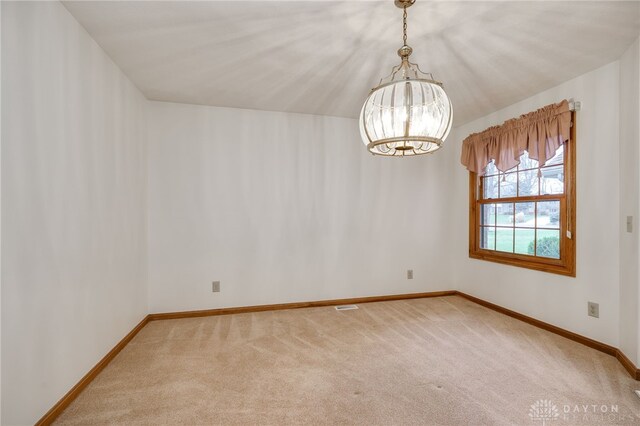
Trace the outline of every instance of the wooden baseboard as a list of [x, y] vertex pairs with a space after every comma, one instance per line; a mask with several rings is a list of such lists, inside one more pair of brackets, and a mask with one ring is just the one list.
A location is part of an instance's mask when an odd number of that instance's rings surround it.
[[223, 308], [206, 310], [176, 312], [149, 314], [149, 321], [159, 320], [188, 318], [245, 313], [278, 310], [330, 306], [349, 304], [357, 304], [386, 301], [449, 296], [457, 295], [457, 291], [437, 291], [435, 292], [413, 293], [405, 294], [378, 296], [338, 299], [304, 302], [297, 302], [280, 304], [260, 305], [240, 307]]
[[553, 325], [486, 301], [456, 290], [456, 294], [468, 300], [498, 312], [511, 317], [548, 331], [615, 357], [635, 380], [640, 380], [640, 371], [631, 360], [628, 359], [620, 349], [614, 347]]
[[149, 321], [147, 316], [137, 325], [119, 342], [66, 394], [38, 421], [35, 426], [50, 425], [64, 410], [82, 391], [115, 357]]
[[632, 377], [636, 380], [640, 380], [640, 370], [635, 365], [620, 349], [616, 349], [616, 353], [615, 356], [618, 360]]
[[608, 345], [578, 334], [525, 315], [494, 304], [475, 297], [462, 292], [457, 292], [458, 295], [478, 304], [511, 317], [559, 335], [613, 356], [616, 356], [617, 348]]
[[353, 298], [278, 304], [225, 308], [205, 310], [149, 314], [132, 330], [105, 356], [63, 397], [37, 422], [35, 426], [50, 425], [63, 411], [132, 339], [150, 321], [187, 318], [244, 313], [341, 305], [424, 298], [451, 296], [457, 295], [485, 307], [546, 330], [613, 356], [619, 361], [634, 379], [640, 380], [640, 370], [619, 349], [508, 309], [456, 290]]

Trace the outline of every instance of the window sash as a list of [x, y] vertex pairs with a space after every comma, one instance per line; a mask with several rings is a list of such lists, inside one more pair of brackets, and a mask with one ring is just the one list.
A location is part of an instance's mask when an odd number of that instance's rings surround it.
[[[542, 199], [539, 198], [534, 201], [560, 201], [559, 222], [559, 228], [548, 228], [535, 226], [531, 227], [517, 227], [514, 222], [512, 226], [498, 225], [494, 225], [494, 228], [513, 229], [513, 241], [514, 253], [492, 249], [486, 249], [481, 247], [481, 237], [480, 232], [485, 225], [482, 225], [482, 211], [481, 206], [484, 204], [498, 204], [495, 202], [488, 202], [484, 199], [483, 202], [477, 201], [478, 205], [476, 209], [477, 215], [476, 219], [477, 251], [489, 255], [493, 254], [518, 259], [525, 261], [531, 261], [553, 265], [562, 265], [564, 256], [567, 249], [565, 242], [567, 238], [566, 233], [567, 228], [566, 223], [562, 218], [566, 217], [567, 210], [566, 207], [566, 197], [557, 197], [550, 199], [546, 197]], [[536, 255], [537, 243], [537, 230], [555, 230], [559, 229], [559, 259], [545, 257]], [[536, 231], [534, 239], [534, 255], [529, 255], [515, 253], [515, 229], [527, 229]], [[529, 201], [514, 197], [515, 202], [524, 201]]]

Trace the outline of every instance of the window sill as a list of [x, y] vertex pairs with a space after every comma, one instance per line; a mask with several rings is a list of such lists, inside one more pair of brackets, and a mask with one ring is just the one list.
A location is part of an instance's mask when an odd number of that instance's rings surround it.
[[516, 255], [509, 256], [492, 254], [493, 253], [473, 252], [469, 252], [469, 258], [487, 261], [540, 271], [572, 277], [576, 276], [575, 266], [571, 265], [567, 265], [558, 260], [555, 262], [552, 258], [548, 261], [537, 261], [529, 259], [524, 259]]

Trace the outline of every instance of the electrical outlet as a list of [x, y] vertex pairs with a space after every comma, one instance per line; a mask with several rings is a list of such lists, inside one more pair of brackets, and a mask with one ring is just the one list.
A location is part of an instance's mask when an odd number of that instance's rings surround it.
[[592, 317], [599, 318], [599, 304], [597, 303], [592, 302], [588, 302], [588, 315]]
[[408, 269], [407, 272], [407, 279], [413, 279], [413, 271], [412, 269]]
[[212, 284], [212, 292], [220, 292], [220, 281], [213, 281]]

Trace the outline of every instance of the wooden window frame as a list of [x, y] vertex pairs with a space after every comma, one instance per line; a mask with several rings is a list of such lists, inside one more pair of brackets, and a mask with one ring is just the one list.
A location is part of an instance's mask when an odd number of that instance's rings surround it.
[[[469, 257], [519, 267], [574, 277], [576, 276], [576, 163], [575, 112], [572, 112], [570, 139], [564, 146], [564, 194], [510, 197], [482, 200], [482, 180], [473, 172], [469, 172]], [[541, 257], [484, 249], [480, 247], [481, 204], [545, 201], [546, 200], [560, 200], [560, 259], [550, 259]]]

